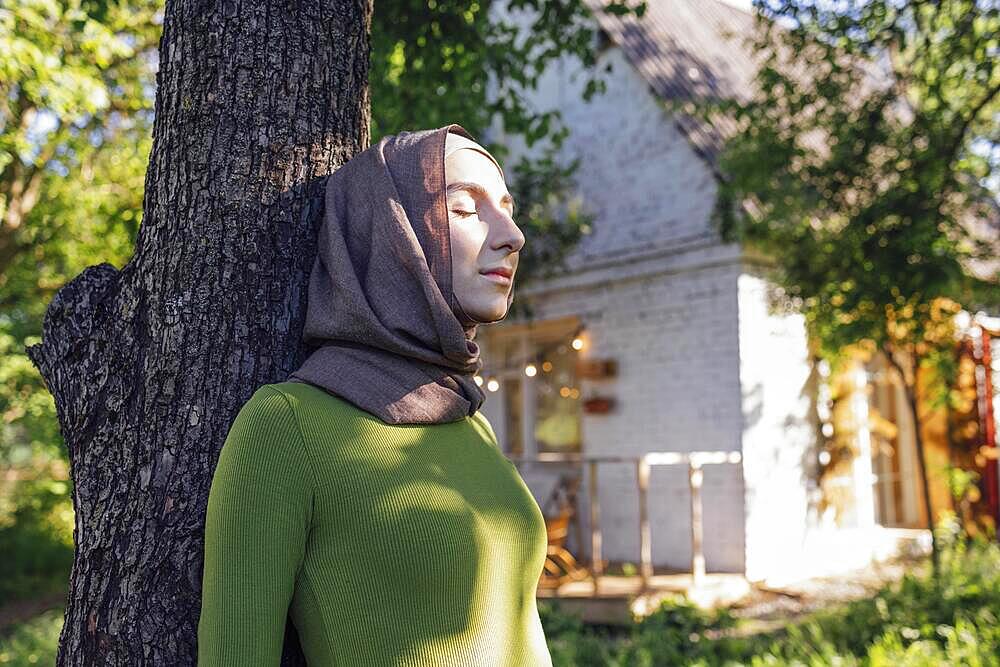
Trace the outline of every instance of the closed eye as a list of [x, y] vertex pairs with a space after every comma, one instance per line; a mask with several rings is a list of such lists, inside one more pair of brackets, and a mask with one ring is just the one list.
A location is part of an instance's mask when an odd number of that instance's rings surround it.
[[[488, 199], [489, 195], [485, 188], [476, 183], [465, 181], [460, 181], [449, 184], [447, 188], [448, 195], [462, 190], [466, 190], [480, 198], [484, 198]], [[510, 210], [508, 214], [513, 218], [517, 210], [515, 201], [510, 193], [506, 192], [501, 198], [501, 203], [509, 206]]]

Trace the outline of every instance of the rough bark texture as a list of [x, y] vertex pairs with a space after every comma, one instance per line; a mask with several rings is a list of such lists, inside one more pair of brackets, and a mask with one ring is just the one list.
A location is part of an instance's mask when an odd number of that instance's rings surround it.
[[[332, 0], [304, 3], [167, 0], [161, 44], [153, 148], [146, 180], [143, 221], [134, 256], [120, 271], [106, 263], [90, 267], [57, 293], [46, 314], [42, 342], [27, 351], [53, 394], [70, 461], [76, 514], [75, 554], [58, 657], [58, 665], [188, 665], [196, 663], [206, 501], [219, 451], [237, 410], [260, 384], [282, 380], [305, 358], [300, 336], [326, 175], [369, 144], [368, 62], [372, 3]], [[293, 628], [288, 624], [283, 665], [304, 664]]]

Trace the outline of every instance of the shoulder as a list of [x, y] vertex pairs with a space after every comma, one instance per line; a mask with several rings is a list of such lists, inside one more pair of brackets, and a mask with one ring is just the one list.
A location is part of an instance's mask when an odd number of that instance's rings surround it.
[[231, 433], [250, 435], [266, 432], [270, 435], [286, 434], [290, 436], [298, 436], [298, 424], [293, 406], [286, 396], [275, 389], [273, 385], [261, 385], [240, 408], [230, 429]]
[[481, 411], [477, 411], [472, 417], [472, 420], [478, 424], [488, 435], [488, 440], [490, 440], [494, 446], [499, 448], [499, 444], [494, 430], [485, 414]]
[[261, 385], [240, 408], [231, 425], [220, 453], [216, 474], [220, 474], [222, 470], [239, 470], [242, 475], [254, 474], [253, 470], [269, 476], [276, 475], [294, 477], [300, 481], [311, 475], [311, 463], [294, 406], [284, 394], [274, 389], [272, 385]]

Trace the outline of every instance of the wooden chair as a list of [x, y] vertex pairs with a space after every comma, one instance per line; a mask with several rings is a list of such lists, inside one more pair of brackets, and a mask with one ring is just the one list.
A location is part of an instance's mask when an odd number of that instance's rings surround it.
[[578, 563], [574, 555], [565, 546], [570, 523], [576, 524], [576, 500], [580, 479], [578, 475], [564, 475], [559, 478], [553, 491], [542, 507], [548, 538], [547, 556], [539, 581], [539, 586], [543, 588], [555, 588], [568, 581], [577, 581], [589, 577], [589, 570]]

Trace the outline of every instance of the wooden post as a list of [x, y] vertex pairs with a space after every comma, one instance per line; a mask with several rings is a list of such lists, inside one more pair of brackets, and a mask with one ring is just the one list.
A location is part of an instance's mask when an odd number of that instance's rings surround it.
[[599, 512], [597, 478], [597, 460], [589, 460], [589, 493], [591, 544], [591, 576], [593, 584], [593, 596], [598, 597], [598, 581], [602, 573], [603, 565], [601, 555], [601, 533], [599, 523]]
[[[987, 447], [996, 447], [998, 443], [997, 422], [1000, 417], [994, 411], [993, 383], [989, 381], [984, 381], [982, 390], [983, 402], [983, 444]], [[987, 505], [997, 525], [1000, 525], [1000, 472], [1000, 460], [993, 462], [987, 459], [983, 483], [987, 491]], [[980, 324], [981, 340], [979, 348], [978, 363], [983, 367], [986, 377], [990, 377], [990, 371], [993, 367], [991, 338], [1000, 336], [1000, 330], [990, 329]]]
[[650, 465], [644, 457], [640, 457], [637, 461], [637, 472], [639, 492], [640, 558], [641, 587], [643, 591], [647, 588], [649, 579], [652, 574], [651, 551], [651, 542], [650, 527], [647, 514], [647, 493]]
[[700, 461], [693, 458], [689, 460], [689, 479], [691, 495], [692, 562], [693, 585], [698, 586], [703, 583], [705, 575], [705, 563], [703, 553], [703, 528], [701, 491], [703, 478], [703, 471]]

